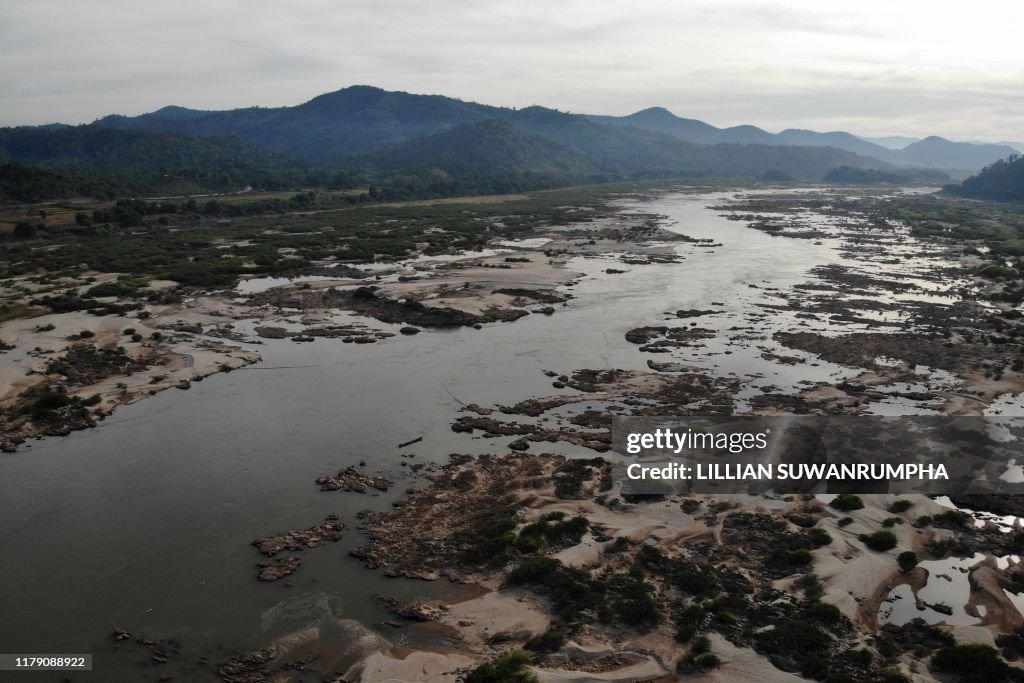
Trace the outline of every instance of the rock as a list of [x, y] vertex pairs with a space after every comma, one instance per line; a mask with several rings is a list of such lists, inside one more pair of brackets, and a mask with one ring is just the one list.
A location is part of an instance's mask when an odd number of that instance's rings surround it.
[[255, 331], [258, 336], [271, 339], [283, 339], [288, 336], [287, 332], [288, 331], [281, 327], [267, 326], [260, 326], [255, 328]]
[[393, 609], [394, 613], [408, 620], [420, 622], [437, 621], [444, 615], [445, 610], [439, 606], [420, 602], [413, 602]]
[[711, 314], [720, 313], [720, 311], [709, 309], [701, 310], [703, 309], [682, 309], [675, 312], [676, 317], [681, 318], [698, 317]]
[[401, 334], [406, 335], [414, 335], [419, 333], [420, 329], [415, 327], [409, 326], [404, 326], [399, 330]]
[[394, 483], [382, 477], [373, 477], [357, 471], [350, 467], [338, 473], [336, 477], [326, 476], [317, 477], [316, 482], [323, 491], [350, 491], [365, 493], [370, 487], [384, 492]]
[[277, 559], [269, 563], [259, 563], [260, 571], [257, 577], [259, 581], [266, 582], [274, 582], [292, 574], [297, 571], [301, 564], [301, 558], [293, 556]]
[[256, 683], [267, 680], [265, 667], [273, 658], [272, 651], [265, 649], [239, 656], [233, 657], [218, 668], [218, 674], [225, 683]]
[[322, 524], [305, 530], [295, 530], [272, 536], [264, 537], [252, 541], [252, 545], [258, 548], [263, 555], [271, 557], [285, 550], [297, 551], [320, 546], [326, 542], [336, 542], [342, 538], [343, 523], [337, 521], [337, 517], [332, 515], [333, 519], [329, 518]]
[[525, 439], [521, 438], [509, 444], [508, 446], [511, 450], [520, 451], [525, 451], [529, 449], [529, 442]]

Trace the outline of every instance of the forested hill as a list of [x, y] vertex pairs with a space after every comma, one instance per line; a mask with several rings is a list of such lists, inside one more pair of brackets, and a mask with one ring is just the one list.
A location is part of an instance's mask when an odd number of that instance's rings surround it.
[[[486, 121], [501, 121], [517, 131], [542, 137], [552, 148], [546, 156], [565, 156], [567, 149], [589, 156], [584, 169], [578, 160], [565, 162], [584, 175], [648, 175], [678, 172], [733, 175], [759, 174], [773, 166], [760, 161], [772, 157], [795, 177], [820, 179], [829, 168], [841, 165], [883, 167], [887, 164], [874, 159], [860, 158], [844, 150], [769, 151], [763, 148], [711, 150], [663, 131], [634, 126], [607, 125], [591, 118], [537, 106], [520, 109], [494, 107], [441, 96], [391, 92], [368, 86], [355, 86], [319, 96], [295, 107], [239, 109], [209, 113], [172, 106], [137, 117], [110, 116], [96, 122], [95, 126], [167, 131], [205, 137], [234, 136], [273, 151], [322, 163], [375, 166], [374, 156], [383, 154], [389, 167], [401, 166], [403, 153], [410, 155], [406, 163], [451, 168], [462, 163], [425, 138], [463, 128], [460, 137], [477, 135], [484, 129], [471, 127]], [[537, 138], [519, 137], [516, 143], [532, 149], [521, 149], [522, 156], [537, 156]], [[506, 147], [511, 142], [508, 133], [487, 138]], [[434, 163], [423, 157], [429, 148], [439, 155]], [[742, 142], [762, 142], [755, 137]]]
[[1024, 202], [1024, 156], [1014, 155], [988, 166], [979, 173], [965, 180], [959, 185], [946, 186], [945, 190], [957, 195], [972, 198], [1001, 201]]
[[[73, 192], [74, 188], [103, 188], [123, 196], [246, 189], [278, 189], [320, 186], [347, 187], [373, 184], [402, 196], [448, 196], [454, 193], [520, 191], [586, 183], [668, 176], [756, 178], [772, 172], [796, 179], [819, 181], [832, 169], [842, 167], [892, 172], [892, 163], [827, 145], [763, 144], [751, 127], [737, 129], [739, 142], [697, 145], [669, 131], [642, 126], [612, 125], [587, 117], [538, 106], [519, 109], [495, 107], [433, 95], [417, 95], [358, 85], [323, 95], [298, 106], [207, 112], [172, 106], [137, 117], [109, 116], [90, 125], [0, 129], [0, 160], [29, 164], [62, 174], [61, 178], [13, 170], [7, 175], [20, 181], [0, 188], [10, 200], [31, 201], [51, 191]], [[649, 120], [669, 121], [670, 112], [654, 112]]]
[[[12, 162], [1, 180], [0, 193], [19, 201], [34, 201], [86, 194], [99, 197], [136, 195], [175, 191], [185, 192], [237, 190], [246, 187], [269, 189], [329, 183], [335, 178], [335, 173], [316, 168], [308, 161], [290, 159], [234, 138], [200, 138], [182, 134], [140, 130], [105, 128], [94, 125], [0, 129], [0, 162]], [[30, 174], [21, 165], [42, 167]], [[41, 168], [58, 172], [45, 174]]]
[[897, 149], [892, 149], [844, 131], [820, 132], [798, 129], [788, 129], [775, 134], [751, 125], [718, 128], [702, 121], [680, 117], [661, 107], [655, 107], [626, 116], [589, 116], [591, 120], [607, 125], [631, 127], [667, 134], [688, 142], [711, 145], [726, 143], [831, 147], [882, 160], [894, 165], [912, 167], [928, 167], [962, 172], [979, 170], [986, 165], [1016, 152], [1006, 144], [955, 142], [936, 136], [931, 136], [921, 140], [908, 139], [908, 143]]

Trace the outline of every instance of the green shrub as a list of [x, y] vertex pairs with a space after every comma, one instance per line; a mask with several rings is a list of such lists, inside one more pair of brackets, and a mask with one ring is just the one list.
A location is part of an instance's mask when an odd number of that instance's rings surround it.
[[565, 642], [567, 637], [567, 629], [561, 626], [552, 625], [545, 633], [530, 639], [524, 646], [527, 650], [544, 653], [549, 653], [556, 652], [561, 649]]
[[656, 548], [644, 545], [640, 550], [637, 556], [637, 562], [639, 566], [664, 577], [673, 585], [686, 594], [698, 597], [711, 596], [718, 588], [718, 581], [714, 573], [708, 569], [692, 561], [680, 558], [670, 559]]
[[905, 512], [914, 505], [912, 501], [904, 499], [899, 499], [890, 504], [887, 510], [891, 513], [898, 514]]
[[482, 665], [471, 672], [465, 679], [465, 683], [536, 683], [539, 679], [526, 669], [531, 660], [525, 653], [518, 652], [506, 655], [491, 663]]
[[580, 620], [584, 612], [598, 610], [604, 603], [607, 586], [603, 582], [578, 569], [567, 567], [554, 558], [542, 556], [532, 556], [522, 561], [506, 578], [506, 585], [527, 587], [549, 599], [556, 613], [565, 622], [574, 623]]
[[819, 527], [815, 527], [808, 530], [807, 534], [811, 539], [815, 547], [820, 547], [831, 544], [833, 539], [827, 531]]
[[931, 526], [955, 530], [968, 528], [970, 524], [971, 518], [969, 514], [956, 510], [950, 510], [931, 517]]
[[896, 558], [902, 572], [907, 573], [916, 567], [918, 563], [918, 556], [912, 551], [904, 551]]
[[850, 511], [864, 508], [863, 502], [860, 497], [854, 494], [839, 494], [830, 504], [830, 506], [837, 510], [846, 511]]
[[611, 597], [611, 609], [616, 619], [629, 626], [650, 627], [660, 622], [661, 617], [657, 604], [652, 595], [652, 587], [641, 576], [630, 573], [612, 575], [607, 581], [608, 591]]
[[813, 556], [809, 550], [805, 549], [789, 550], [785, 556], [787, 563], [797, 566], [803, 566], [810, 565], [813, 561]]
[[841, 623], [843, 619], [842, 612], [835, 605], [818, 600], [806, 608], [805, 613], [806, 618], [831, 627]]
[[540, 549], [544, 542], [554, 547], [566, 547], [578, 544], [589, 527], [588, 521], [583, 516], [577, 516], [565, 521], [563, 512], [545, 514], [541, 519], [526, 526], [520, 532], [519, 537], [524, 546], [534, 549], [522, 552], [534, 552]]
[[694, 660], [694, 664], [699, 670], [706, 671], [717, 667], [720, 665], [721, 661], [719, 657], [713, 653], [708, 652], [698, 655]]
[[507, 560], [509, 551], [516, 545], [517, 539], [515, 529], [518, 524], [517, 518], [509, 512], [504, 511], [482, 516], [470, 522], [468, 528], [455, 535], [455, 540], [462, 548], [458, 558], [464, 563], [474, 565], [488, 564], [494, 565]]
[[695, 638], [691, 646], [690, 652], [693, 654], [699, 654], [706, 653], [711, 651], [711, 642], [709, 638], [705, 636]]
[[891, 531], [881, 530], [868, 535], [862, 535], [858, 538], [863, 542], [871, 549], [878, 552], [883, 552], [895, 548], [898, 542], [896, 537]]
[[682, 643], [689, 642], [697, 634], [707, 617], [707, 612], [701, 607], [697, 605], [690, 605], [679, 611], [674, 615], [674, 621], [676, 626], [675, 641]]
[[1024, 671], [1012, 667], [1002, 660], [996, 650], [990, 646], [978, 643], [970, 643], [945, 647], [934, 654], [931, 663], [939, 670], [957, 675], [960, 683], [982, 683], [1024, 681]]

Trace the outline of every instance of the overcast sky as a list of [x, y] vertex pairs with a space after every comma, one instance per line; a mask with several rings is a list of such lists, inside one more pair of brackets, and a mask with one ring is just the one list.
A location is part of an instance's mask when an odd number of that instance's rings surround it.
[[655, 105], [720, 126], [751, 123], [773, 131], [788, 127], [850, 131], [865, 135], [941, 135], [955, 139], [1024, 140], [1024, 1], [822, 0], [588, 0], [584, 1], [366, 0], [216, 0], [166, 2], [130, 0], [0, 0], [0, 125], [90, 121], [109, 113], [137, 114], [171, 104], [205, 109], [290, 105], [348, 85], [363, 84], [510, 106], [544, 105], [574, 112], [624, 114]]

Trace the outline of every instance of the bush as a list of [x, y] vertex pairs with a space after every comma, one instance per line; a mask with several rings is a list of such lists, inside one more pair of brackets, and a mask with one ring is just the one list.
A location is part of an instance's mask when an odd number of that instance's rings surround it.
[[514, 515], [506, 511], [493, 514], [483, 515], [470, 523], [466, 529], [456, 535], [455, 539], [462, 547], [459, 560], [469, 565], [496, 564], [506, 560], [509, 551], [517, 542], [515, 531], [517, 520]]
[[948, 510], [948, 511], [932, 516], [930, 520], [931, 526], [954, 530], [969, 528], [971, 518], [969, 514], [956, 510]]
[[899, 514], [903, 513], [913, 506], [913, 502], [905, 499], [895, 500], [888, 508], [889, 513]]
[[932, 658], [932, 663], [937, 669], [958, 675], [960, 683], [991, 683], [995, 681], [1024, 681], [1024, 671], [1012, 667], [1002, 660], [995, 649], [987, 645], [976, 643], [948, 646], [938, 651]]
[[854, 522], [853, 518], [849, 517], [843, 517], [837, 521], [837, 525], [841, 528], [848, 526]]
[[821, 678], [828, 671], [829, 663], [827, 655], [833, 642], [832, 636], [820, 627], [809, 620], [803, 619], [791, 619], [777, 623], [774, 629], [763, 631], [755, 636], [755, 649], [759, 652], [766, 654], [775, 666], [787, 671], [797, 670], [805, 677]]
[[818, 527], [815, 527], [808, 530], [807, 533], [815, 547], [820, 547], [831, 544], [833, 539], [826, 530]]
[[62, 388], [54, 389], [48, 386], [44, 386], [38, 391], [34, 400], [26, 406], [22, 408], [22, 412], [30, 415], [35, 419], [46, 419], [54, 412], [71, 404], [73, 400]]
[[689, 654], [678, 662], [676, 669], [678, 673], [685, 674], [707, 671], [717, 667], [721, 664], [720, 658], [711, 652], [711, 642], [707, 637], [702, 636], [693, 640]]
[[589, 527], [588, 521], [580, 515], [569, 520], [563, 520], [565, 513], [552, 513], [542, 517], [539, 521], [529, 524], [522, 529], [519, 534], [520, 540], [524, 545], [533, 549], [525, 552], [534, 552], [542, 546], [542, 540], [555, 547], [566, 547], [578, 544]]
[[465, 678], [465, 683], [536, 683], [539, 679], [526, 669], [531, 660], [525, 653], [518, 652], [506, 655], [491, 663], [479, 666]]
[[718, 590], [718, 582], [714, 574], [706, 568], [692, 561], [680, 558], [671, 559], [666, 556], [658, 549], [650, 546], [642, 546], [637, 556], [637, 561], [640, 566], [663, 577], [684, 593], [698, 597], [710, 596]]
[[720, 665], [721, 661], [719, 657], [713, 653], [708, 652], [698, 655], [694, 660], [694, 665], [699, 669], [705, 671], [718, 667]]
[[795, 585], [803, 591], [806, 598], [810, 601], [815, 601], [823, 595], [823, 588], [816, 574], [811, 573], [800, 576]]
[[674, 618], [676, 628], [675, 641], [682, 643], [689, 642], [696, 635], [707, 616], [706, 611], [701, 607], [697, 605], [691, 605], [677, 612]]
[[614, 542], [607, 546], [604, 551], [607, 554], [616, 554], [622, 552], [630, 547], [631, 543], [626, 537], [620, 537], [622, 536], [616, 538]]
[[700, 637], [695, 639], [691, 647], [691, 653], [698, 654], [710, 652], [711, 648], [711, 642], [709, 638], [705, 636]]
[[656, 625], [660, 621], [661, 617], [657, 604], [652, 595], [652, 587], [640, 576], [631, 573], [613, 575], [608, 582], [608, 589], [612, 597], [611, 608], [615, 618], [627, 625], [644, 627]]
[[918, 563], [918, 556], [912, 551], [904, 551], [896, 558], [902, 572], [907, 573], [916, 567]]
[[536, 652], [547, 653], [557, 652], [564, 644], [566, 640], [567, 630], [563, 627], [552, 625], [545, 633], [534, 637], [527, 641], [524, 647], [528, 650]]
[[842, 612], [835, 605], [817, 600], [805, 610], [805, 617], [816, 622], [832, 627], [841, 623], [843, 618]]
[[879, 673], [878, 683], [913, 683], [911, 679], [895, 669], [887, 669]]
[[871, 549], [878, 552], [883, 552], [895, 548], [898, 542], [896, 536], [890, 531], [881, 530], [868, 535], [862, 535], [858, 538], [863, 542]]
[[785, 558], [787, 563], [797, 566], [803, 566], [810, 565], [813, 561], [813, 557], [810, 551], [806, 549], [799, 549], [795, 550], [787, 551]]
[[606, 588], [602, 582], [593, 578], [587, 573], [574, 568], [567, 567], [555, 559], [543, 556], [532, 556], [520, 563], [506, 578], [506, 583], [510, 586], [521, 586], [528, 587], [549, 598], [555, 611], [564, 621], [572, 623], [580, 619], [584, 611], [599, 609], [603, 602]]
[[863, 502], [860, 497], [854, 494], [839, 494], [830, 504], [830, 506], [837, 510], [846, 511], [850, 511], [864, 508]]

